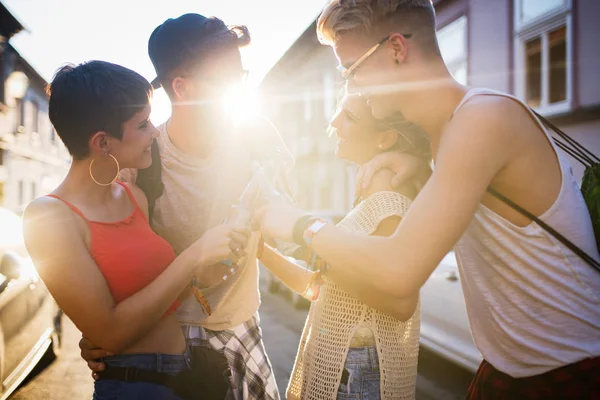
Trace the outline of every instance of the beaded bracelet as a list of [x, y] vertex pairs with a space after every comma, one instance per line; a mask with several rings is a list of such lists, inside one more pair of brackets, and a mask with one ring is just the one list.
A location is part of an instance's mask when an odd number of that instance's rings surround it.
[[264, 238], [261, 234], [260, 237], [257, 247], [257, 251], [256, 258], [259, 259], [262, 257], [264, 250], [265, 243]]
[[322, 277], [320, 271], [314, 271], [302, 295], [306, 297], [311, 301], [315, 301], [318, 299], [320, 291], [320, 287], [322, 283]]
[[307, 265], [307, 271], [309, 267], [312, 272], [312, 274], [310, 279], [302, 295], [308, 298], [312, 301], [318, 300], [321, 285], [324, 283], [324, 278], [328, 271], [328, 264], [322, 259], [313, 251], [312, 254], [311, 261]]
[[191, 281], [191, 286], [194, 296], [196, 300], [200, 305], [203, 313], [204, 315], [209, 316], [212, 314], [211, 306], [210, 305], [204, 296], [197, 282], [195, 277], [193, 277]]

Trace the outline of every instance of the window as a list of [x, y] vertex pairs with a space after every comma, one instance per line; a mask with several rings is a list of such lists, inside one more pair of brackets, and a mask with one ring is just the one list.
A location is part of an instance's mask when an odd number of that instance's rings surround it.
[[19, 103], [19, 125], [23, 127], [25, 126], [26, 106], [26, 101], [23, 99], [21, 99]]
[[24, 203], [24, 183], [22, 180], [18, 182], [18, 199], [19, 205], [23, 205]]
[[520, 0], [515, 8], [517, 13], [517, 26], [521, 26], [532, 22], [539, 18], [542, 18], [567, 6], [567, 0]]
[[312, 98], [310, 90], [306, 89], [304, 93], [304, 120], [309, 122], [312, 118]]
[[22, 127], [24, 126], [25, 122], [25, 100], [21, 99], [15, 99], [15, 122], [14, 131], [17, 133], [22, 131]]
[[309, 208], [309, 203], [308, 190], [309, 188], [307, 186], [306, 181], [301, 178], [298, 179], [299, 183], [299, 190], [296, 191], [297, 195], [297, 201], [300, 206], [305, 208]]
[[320, 187], [319, 194], [319, 200], [318, 209], [330, 209], [331, 207], [331, 196], [332, 198], [331, 184], [324, 184]]
[[328, 122], [327, 120], [324, 103], [325, 103], [325, 98], [324, 94], [325, 90], [322, 86], [317, 86], [313, 92], [311, 99], [312, 104], [311, 107], [312, 113], [311, 111], [313, 126], [317, 127], [324, 124], [324, 122]]
[[515, 33], [516, 39], [516, 86], [515, 91], [517, 96], [525, 100], [528, 105], [543, 113], [549, 114], [568, 111], [570, 109], [572, 73], [570, 65], [572, 42], [570, 4], [570, 0], [516, 0], [515, 17], [517, 29]]
[[4, 51], [0, 51], [0, 104], [5, 103], [6, 103], [6, 96], [5, 89], [6, 91], [5, 84], [6, 79], [5, 72], [5, 64], [4, 53], [5, 49]]
[[332, 117], [336, 106], [336, 86], [334, 77], [332, 73], [326, 73], [323, 78], [323, 83], [324, 91], [323, 89], [324, 103], [323, 102], [324, 110], [324, 114], [327, 124], [329, 121]]
[[39, 107], [38, 102], [34, 101], [30, 104], [32, 104], [31, 110], [32, 116], [32, 131], [35, 132], [39, 132]]
[[437, 35], [438, 43], [444, 60], [449, 71], [456, 80], [462, 84], [466, 85], [468, 80], [467, 77], [467, 59], [468, 55], [467, 42], [467, 17], [463, 16], [438, 30]]

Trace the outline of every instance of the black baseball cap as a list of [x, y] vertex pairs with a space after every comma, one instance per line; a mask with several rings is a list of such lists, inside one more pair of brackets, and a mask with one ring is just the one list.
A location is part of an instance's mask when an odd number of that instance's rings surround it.
[[[154, 30], [149, 39], [148, 44], [148, 50], [149, 56], [154, 66], [157, 76], [152, 82], [153, 88], [158, 88], [161, 86], [160, 79], [177, 67], [185, 62], [199, 57], [199, 53], [207, 35], [206, 32], [207, 22], [216, 19], [203, 16], [199, 14], [189, 13], [176, 18], [172, 18], [168, 19]], [[223, 30], [227, 29], [223, 23]]]

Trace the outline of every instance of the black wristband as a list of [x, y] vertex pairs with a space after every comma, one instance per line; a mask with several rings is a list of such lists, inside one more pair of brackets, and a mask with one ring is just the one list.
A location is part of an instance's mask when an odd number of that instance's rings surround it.
[[308, 227], [316, 218], [310, 215], [306, 215], [299, 218], [296, 222], [293, 228], [292, 235], [294, 242], [298, 245], [302, 246], [306, 246], [304, 239], [304, 232]]

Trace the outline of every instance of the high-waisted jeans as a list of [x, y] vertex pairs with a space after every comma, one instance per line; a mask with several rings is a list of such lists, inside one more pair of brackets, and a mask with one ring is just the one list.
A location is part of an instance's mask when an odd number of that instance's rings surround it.
[[361, 400], [378, 400], [381, 398], [380, 393], [380, 381], [381, 377], [378, 356], [376, 346], [367, 346], [365, 347], [351, 347], [346, 358], [342, 379], [337, 396], [338, 400], [354, 399]]

